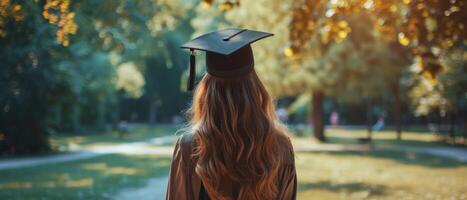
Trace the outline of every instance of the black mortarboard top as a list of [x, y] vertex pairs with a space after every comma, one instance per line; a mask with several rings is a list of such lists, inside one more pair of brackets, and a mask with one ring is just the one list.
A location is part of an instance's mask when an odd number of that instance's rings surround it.
[[254, 62], [253, 53], [250, 44], [256, 41], [274, 35], [269, 33], [251, 30], [234, 28], [230, 28], [205, 34], [198, 37], [182, 45], [181, 48], [190, 49], [191, 54], [190, 57], [190, 73], [188, 83], [188, 90], [192, 90], [194, 87], [195, 71], [195, 55], [194, 51], [197, 50], [206, 51], [206, 62], [207, 72], [211, 75], [224, 78], [232, 78], [244, 75], [253, 70], [254, 66]]

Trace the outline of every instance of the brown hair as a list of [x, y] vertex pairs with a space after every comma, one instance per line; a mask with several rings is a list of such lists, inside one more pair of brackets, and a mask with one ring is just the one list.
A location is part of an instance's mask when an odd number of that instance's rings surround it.
[[238, 78], [227, 79], [216, 77], [206, 74], [198, 85], [194, 95], [193, 104], [189, 111], [191, 119], [190, 126], [197, 144], [193, 155], [196, 159], [195, 171], [202, 181], [206, 191], [212, 199], [234, 199], [222, 189], [228, 183], [240, 186], [239, 191], [233, 191], [237, 199], [247, 200], [268, 199], [274, 199], [278, 191], [277, 185], [280, 167], [290, 157], [284, 147], [291, 148], [283, 141], [287, 139], [285, 128], [277, 121], [272, 100], [254, 70], [248, 74]]

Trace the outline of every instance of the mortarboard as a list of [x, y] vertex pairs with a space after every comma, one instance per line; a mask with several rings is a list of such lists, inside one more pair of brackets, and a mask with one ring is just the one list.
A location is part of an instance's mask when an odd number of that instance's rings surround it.
[[266, 37], [272, 36], [274, 34], [246, 29], [230, 28], [228, 29], [220, 30], [202, 35], [180, 46], [181, 48], [190, 49], [190, 73], [188, 83], [188, 90], [190, 91], [194, 89], [195, 73], [195, 50], [206, 51], [206, 67], [209, 74], [217, 77], [228, 78], [238, 77], [246, 74], [253, 70], [254, 66], [254, 62], [253, 53], [250, 44]]

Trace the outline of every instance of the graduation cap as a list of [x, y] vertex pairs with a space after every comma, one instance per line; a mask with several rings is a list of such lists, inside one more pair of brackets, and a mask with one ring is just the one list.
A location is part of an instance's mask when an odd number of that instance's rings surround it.
[[253, 53], [250, 44], [266, 37], [272, 36], [274, 34], [246, 29], [230, 28], [228, 29], [220, 30], [202, 35], [182, 45], [181, 48], [190, 49], [190, 73], [188, 83], [188, 90], [190, 91], [194, 89], [195, 75], [195, 50], [206, 51], [206, 65], [208, 73], [213, 76], [225, 78], [234, 78], [250, 73], [254, 68], [254, 62]]

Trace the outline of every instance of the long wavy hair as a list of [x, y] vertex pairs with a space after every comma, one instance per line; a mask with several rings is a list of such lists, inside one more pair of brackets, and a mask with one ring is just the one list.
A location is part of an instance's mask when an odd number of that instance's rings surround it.
[[[240, 199], [244, 200], [275, 199], [278, 192], [277, 182], [281, 165], [286, 162], [287, 157], [286, 153], [287, 143], [286, 129], [277, 121], [272, 100], [254, 70], [248, 74], [241, 77], [228, 79], [216, 77], [206, 74], [198, 85], [195, 92], [192, 106], [188, 112], [190, 119], [190, 128], [194, 135], [196, 145], [193, 155], [196, 161], [195, 168], [196, 173], [202, 181], [207, 193], [212, 199], [227, 200]], [[238, 191], [225, 191], [226, 185], [237, 185]]]

